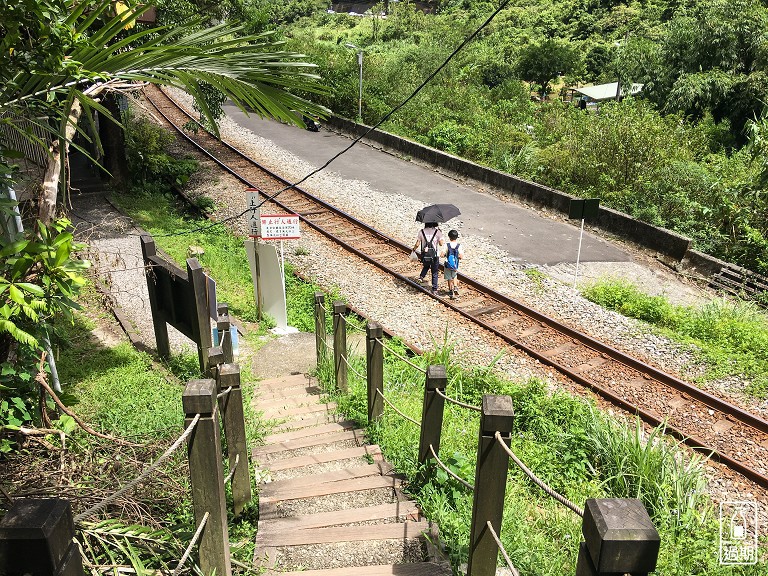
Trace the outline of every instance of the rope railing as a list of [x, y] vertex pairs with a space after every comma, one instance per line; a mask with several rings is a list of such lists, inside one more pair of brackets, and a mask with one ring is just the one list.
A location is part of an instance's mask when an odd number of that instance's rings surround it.
[[327, 310], [325, 306], [319, 302], [316, 302], [317, 306], [323, 311], [324, 316], [327, 316], [328, 311]]
[[447, 467], [439, 458], [436, 453], [432, 444], [430, 444], [429, 447], [431, 453], [437, 464], [450, 476], [459, 482], [471, 491], [475, 491], [475, 487], [464, 480], [456, 474], [449, 469]]
[[178, 576], [183, 568], [193, 549], [201, 535], [209, 517], [209, 512], [205, 512], [205, 513], [181, 559], [172, 573], [172, 576]]
[[486, 525], [491, 535], [495, 541], [497, 545], [499, 550], [504, 558], [513, 576], [520, 576], [519, 572], [514, 566], [511, 561], [499, 537], [493, 527], [490, 521], [486, 521]]
[[406, 415], [402, 412], [388, 399], [384, 395], [379, 389], [376, 389], [376, 393], [382, 398], [384, 402], [390, 406], [396, 413], [406, 420], [414, 424], [415, 425], [420, 427], [421, 425], [419, 422], [410, 417]]
[[235, 461], [229, 473], [223, 482], [224, 484], [225, 485], [231, 481], [237, 469], [240, 459], [240, 455], [236, 453]]
[[354, 323], [349, 321], [349, 320], [346, 316], [342, 315], [341, 316], [342, 320], [345, 324], [346, 326], [350, 327], [354, 330], [360, 332], [366, 332], [366, 330], [364, 326], [358, 326], [358, 325]]
[[223, 397], [227, 395], [231, 392], [233, 387], [231, 386], [228, 387], [228, 388], [217, 394], [217, 399], [223, 398]]
[[426, 370], [420, 366], [417, 365], [395, 351], [384, 343], [382, 339], [376, 338], [376, 341], [386, 350], [391, 354], [397, 358], [401, 360], [412, 367], [418, 370], [424, 374], [426, 374]]
[[481, 412], [481, 408], [476, 406], [461, 402], [444, 394], [439, 388], [435, 388], [435, 392], [440, 396], [450, 403], [472, 410], [479, 412]]
[[584, 511], [569, 500], [555, 491], [535, 475], [512, 451], [505, 443], [498, 430], [495, 434], [495, 439], [503, 448], [515, 463], [530, 479], [550, 496], [583, 518]]
[[344, 362], [349, 370], [359, 378], [366, 381], [367, 377], [359, 372], [352, 366], [347, 358], [343, 355], [341, 357]]
[[155, 471], [188, 437], [192, 432], [200, 419], [201, 415], [197, 413], [193, 419], [182, 434], [153, 464], [144, 472], [116, 492], [99, 503], [86, 510], [74, 518], [74, 522], [79, 522], [93, 514], [113, 502], [136, 486]]

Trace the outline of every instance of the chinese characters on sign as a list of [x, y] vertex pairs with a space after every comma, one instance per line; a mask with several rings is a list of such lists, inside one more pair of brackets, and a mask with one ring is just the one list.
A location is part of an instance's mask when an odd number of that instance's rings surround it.
[[281, 215], [261, 215], [260, 219], [261, 233], [261, 238], [265, 240], [291, 240], [300, 238], [300, 230], [299, 223], [300, 219], [298, 215], [283, 214]]
[[720, 535], [719, 560], [721, 565], [749, 565], [756, 564], [758, 560], [758, 513], [756, 501], [725, 501], [720, 504]]
[[249, 224], [249, 230], [250, 228], [249, 236], [253, 238], [257, 238], [261, 236], [260, 221], [258, 210], [259, 204], [259, 194], [258, 190], [252, 188], [247, 190], [247, 200]]

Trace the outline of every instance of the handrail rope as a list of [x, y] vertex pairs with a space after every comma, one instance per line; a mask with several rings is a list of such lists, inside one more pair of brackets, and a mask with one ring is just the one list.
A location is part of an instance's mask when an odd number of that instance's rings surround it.
[[327, 309], [322, 303], [318, 302], [316, 302], [317, 306], [323, 311], [324, 315], [327, 315], [328, 310]]
[[341, 355], [341, 357], [344, 362], [350, 371], [352, 372], [362, 380], [366, 380], [367, 376], [363, 375], [352, 367], [352, 366], [346, 357], [347, 356]]
[[555, 491], [535, 475], [512, 451], [504, 442], [499, 431], [495, 432], [495, 439], [503, 448], [519, 468], [537, 485], [549, 495], [583, 518], [584, 511], [572, 502]]
[[383, 393], [380, 389], [376, 388], [376, 393], [380, 395], [384, 401], [386, 403], [398, 414], [405, 419], [410, 422], [420, 427], [421, 425], [419, 422], [401, 412], [390, 400], [385, 397]]
[[490, 532], [497, 545], [499, 550], [503, 556], [513, 576], [520, 576], [519, 572], [514, 566], [511, 561], [505, 549], [492, 525], [490, 521], [487, 521], [486, 525]]
[[355, 330], [361, 332], [366, 332], [366, 330], [364, 327], [356, 325], [355, 323], [349, 321], [348, 318], [344, 315], [340, 315], [344, 323], [348, 326], [349, 326]]
[[474, 492], [475, 487], [464, 480], [457, 475], [449, 469], [446, 466], [438, 457], [436, 453], [432, 444], [430, 444], [429, 447], [431, 453], [434, 458], [439, 466], [452, 477], [458, 481], [470, 490]]
[[74, 517], [74, 522], [79, 522], [111, 503], [138, 484], [157, 469], [164, 460], [168, 458], [187, 438], [191, 434], [201, 417], [198, 412], [194, 417], [181, 436], [143, 473], [120, 489], [112, 495], [78, 515]]
[[462, 407], [479, 412], [481, 412], [481, 408], [476, 406], [461, 402], [444, 394], [440, 389], [436, 388], [435, 391], [437, 394], [449, 402]]
[[206, 511], [192, 538], [188, 546], [178, 564], [172, 573], [172, 576], [178, 576], [182, 570], [183, 566], [189, 557], [193, 548], [196, 544], [202, 533], [202, 531], [208, 520], [210, 513]]
[[217, 394], [217, 399], [219, 399], [227, 395], [232, 391], [233, 387], [231, 386], [228, 387], [228, 388], [221, 392]]
[[225, 485], [232, 480], [233, 477], [238, 466], [240, 459], [240, 454], [236, 454], [235, 462], [234, 463], [230, 472], [224, 480], [223, 483]]
[[415, 364], [386, 345], [380, 338], [374, 339], [383, 346], [382, 347], [388, 351], [393, 355], [407, 364], [418, 370], [424, 374], [427, 372], [424, 368]]

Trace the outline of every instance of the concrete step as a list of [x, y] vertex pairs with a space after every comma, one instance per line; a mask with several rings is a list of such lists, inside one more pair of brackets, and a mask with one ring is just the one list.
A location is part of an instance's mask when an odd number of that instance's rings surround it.
[[337, 406], [335, 402], [320, 403], [316, 397], [315, 403], [308, 403], [305, 405], [285, 405], [273, 407], [263, 411], [263, 418], [268, 419], [279, 419], [290, 418], [293, 420], [299, 420], [321, 415], [325, 415], [336, 410]]
[[354, 430], [357, 425], [351, 421], [340, 421], [326, 424], [315, 428], [307, 428], [299, 430], [281, 432], [270, 435], [264, 438], [265, 445], [276, 444], [297, 439], [345, 431]]
[[268, 537], [260, 543], [257, 537], [256, 557], [260, 559], [259, 565], [282, 570], [294, 570], [320, 568], [339, 568], [372, 565], [410, 563], [422, 563], [428, 558], [423, 534], [429, 530], [428, 522], [402, 522], [360, 526], [349, 526], [303, 530], [288, 535], [282, 534], [273, 539]]
[[364, 431], [357, 429], [347, 429], [342, 431], [318, 434], [310, 436], [306, 436], [254, 448], [252, 452], [252, 459], [255, 465], [265, 467], [268, 462], [296, 457], [311, 454], [320, 454], [324, 452], [332, 452], [348, 448], [363, 446], [365, 440]]
[[273, 428], [275, 433], [283, 433], [305, 429], [311, 430], [315, 428], [321, 427], [330, 423], [336, 423], [341, 416], [324, 412], [311, 414], [306, 417], [301, 417], [289, 419], [285, 421], [281, 419], [277, 419], [280, 423]]
[[315, 452], [282, 459], [274, 459], [264, 463], [261, 467], [257, 466], [256, 471], [260, 478], [270, 481], [279, 481], [285, 479], [316, 475], [328, 472], [370, 464], [373, 460], [378, 462], [382, 460], [380, 448], [376, 446], [354, 446], [345, 449], [322, 452]]
[[266, 571], [265, 576], [311, 576], [451, 576], [452, 572], [448, 566], [429, 562], [419, 563], [386, 565], [354, 566], [349, 567], [283, 572]]

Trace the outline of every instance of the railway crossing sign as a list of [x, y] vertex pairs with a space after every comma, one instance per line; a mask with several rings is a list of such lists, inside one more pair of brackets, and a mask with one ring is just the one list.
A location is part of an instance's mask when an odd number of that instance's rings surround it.
[[246, 190], [247, 194], [247, 202], [249, 213], [249, 220], [250, 228], [249, 237], [254, 238], [259, 238], [261, 235], [261, 222], [259, 216], [259, 191], [253, 187]]
[[568, 219], [581, 219], [581, 230], [580, 232], [573, 287], [576, 290], [579, 265], [583, 236], [585, 219], [598, 216], [599, 206], [599, 198], [591, 199], [570, 199]]
[[598, 215], [600, 198], [593, 198], [591, 199], [572, 199], [569, 204], [569, 219], [578, 219], [582, 220], [595, 217]]
[[261, 238], [264, 240], [289, 240], [300, 239], [300, 216], [291, 214], [276, 214], [272, 215], [260, 215]]

